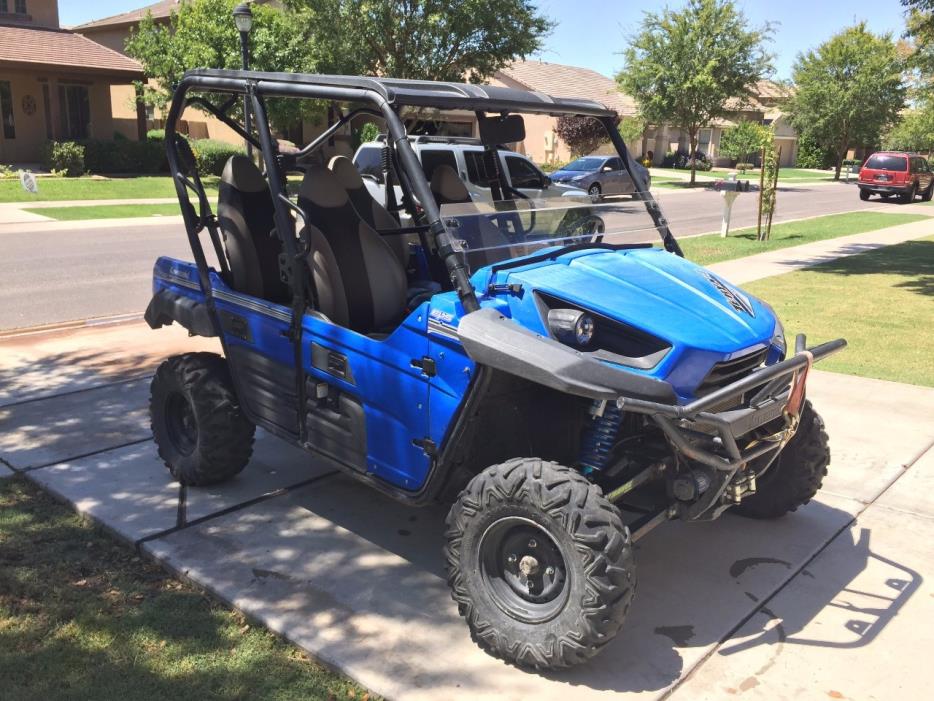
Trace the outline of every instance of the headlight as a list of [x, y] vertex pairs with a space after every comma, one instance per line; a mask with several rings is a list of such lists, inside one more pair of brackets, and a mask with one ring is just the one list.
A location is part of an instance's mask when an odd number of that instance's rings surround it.
[[593, 337], [595, 326], [593, 318], [585, 312], [572, 309], [550, 309], [547, 316], [549, 328], [558, 340], [563, 343], [584, 346], [588, 344]]
[[787, 349], [783, 325], [779, 317], [773, 307], [764, 301], [760, 300], [760, 301], [770, 312], [775, 320], [775, 326], [772, 339], [771, 340], [771, 345], [779, 349], [782, 357], [784, 357]]

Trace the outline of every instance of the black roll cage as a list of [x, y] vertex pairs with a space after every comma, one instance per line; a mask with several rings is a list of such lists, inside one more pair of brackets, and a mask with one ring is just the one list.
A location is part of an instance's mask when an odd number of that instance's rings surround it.
[[[203, 290], [209, 295], [208, 269], [198, 233], [208, 229], [224, 273], [227, 265], [217, 225], [195, 169], [183, 139], [177, 137], [177, 122], [187, 105], [204, 110], [227, 125], [261, 152], [275, 205], [276, 227], [291, 267], [291, 281], [296, 304], [317, 303], [314, 286], [303, 260], [309, 246], [296, 231], [291, 212], [305, 221], [304, 213], [287, 197], [284, 166], [294, 165], [296, 160], [316, 150], [342, 126], [358, 115], [365, 114], [384, 119], [388, 131], [387, 144], [396, 160], [402, 188], [421, 202], [427, 231], [466, 312], [480, 308], [470, 281], [464, 255], [453, 243], [398, 112], [401, 107], [474, 110], [480, 118], [486, 113], [526, 113], [591, 116], [603, 124], [636, 187], [636, 196], [645, 206], [669, 252], [683, 255], [654, 197], [649, 193], [616, 126], [617, 115], [597, 102], [548, 96], [514, 89], [464, 84], [324, 75], [202, 69], [187, 72], [176, 87], [165, 125], [167, 155]], [[295, 154], [280, 154], [269, 128], [265, 101], [267, 97], [301, 98], [347, 102], [365, 105], [349, 112]], [[227, 113], [245, 95], [255, 116], [255, 134], [249, 133]], [[199, 93], [229, 94], [225, 102], [218, 106]], [[188, 190], [198, 198], [199, 212], [192, 210]], [[302, 308], [293, 324], [293, 332], [299, 333]]]

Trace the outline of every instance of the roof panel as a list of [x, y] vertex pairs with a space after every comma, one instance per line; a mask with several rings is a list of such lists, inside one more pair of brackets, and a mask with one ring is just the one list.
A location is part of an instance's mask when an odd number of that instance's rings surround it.
[[463, 109], [501, 112], [506, 111], [551, 114], [571, 113], [601, 117], [612, 117], [615, 113], [594, 100], [552, 96], [538, 92], [495, 86], [460, 83], [350, 76], [199, 69], [186, 73], [197, 82], [204, 81], [212, 82], [215, 86], [241, 92], [239, 81], [252, 80], [265, 85], [267, 91], [277, 91], [276, 84], [294, 86], [302, 85], [374, 91], [392, 104], [405, 106], [433, 107], [440, 109]]

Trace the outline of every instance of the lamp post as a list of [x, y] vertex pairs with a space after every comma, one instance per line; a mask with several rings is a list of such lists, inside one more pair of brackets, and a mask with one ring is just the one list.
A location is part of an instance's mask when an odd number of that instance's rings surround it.
[[[253, 16], [249, 3], [242, 3], [235, 7], [232, 14], [240, 37], [242, 64], [243, 70], [249, 70], [249, 34], [252, 28]], [[249, 95], [244, 95], [244, 125], [247, 133], [251, 135], [251, 112]], [[248, 139], [246, 145], [248, 155], [252, 160], [252, 145]]]

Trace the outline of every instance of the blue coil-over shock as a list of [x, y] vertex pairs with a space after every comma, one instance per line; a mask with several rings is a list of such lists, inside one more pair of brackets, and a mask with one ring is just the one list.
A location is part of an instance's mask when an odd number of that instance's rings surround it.
[[585, 427], [581, 447], [580, 460], [581, 472], [586, 475], [595, 470], [599, 471], [605, 468], [612, 456], [612, 450], [617, 441], [623, 416], [621, 411], [614, 402], [595, 401], [590, 413], [589, 425]]

